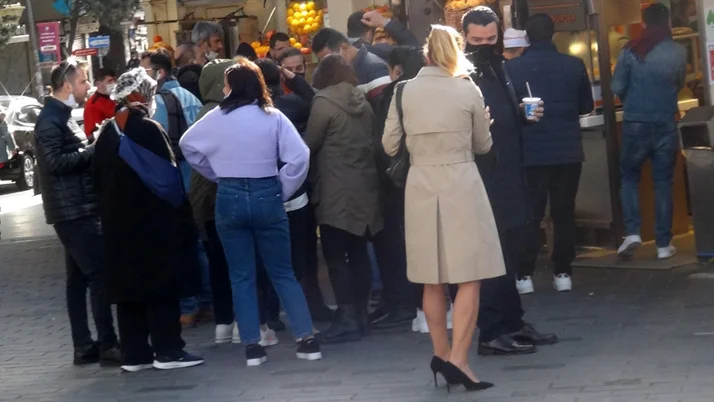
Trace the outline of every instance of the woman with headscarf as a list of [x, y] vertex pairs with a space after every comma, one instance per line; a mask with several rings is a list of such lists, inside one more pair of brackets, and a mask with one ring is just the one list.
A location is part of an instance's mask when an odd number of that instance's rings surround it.
[[197, 236], [193, 223], [190, 206], [183, 192], [180, 176], [167, 134], [158, 123], [150, 119], [157, 83], [140, 67], [121, 75], [111, 97], [120, 104], [116, 117], [105, 122], [98, 132], [94, 162], [94, 182], [99, 200], [99, 208], [105, 242], [107, 295], [110, 302], [117, 305], [118, 324], [122, 345], [123, 370], [133, 372], [149, 368], [170, 369], [194, 366], [203, 363], [203, 359], [184, 352], [185, 344], [181, 337], [179, 298], [194, 294], [197, 289], [193, 289], [200, 281], [196, 252]]

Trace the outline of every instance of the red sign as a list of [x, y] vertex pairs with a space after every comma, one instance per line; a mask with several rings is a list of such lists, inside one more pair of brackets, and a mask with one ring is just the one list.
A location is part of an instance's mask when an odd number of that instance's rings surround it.
[[45, 23], [37, 23], [38, 38], [40, 53], [49, 55], [54, 54], [58, 63], [61, 59], [60, 44], [60, 22], [49, 22]]
[[85, 49], [79, 49], [73, 50], [72, 54], [75, 56], [95, 56], [98, 54], [98, 50], [95, 48], [87, 48]]
[[714, 83], [714, 46], [710, 45], [708, 46], [709, 54], [709, 58], [710, 78], [710, 82]]

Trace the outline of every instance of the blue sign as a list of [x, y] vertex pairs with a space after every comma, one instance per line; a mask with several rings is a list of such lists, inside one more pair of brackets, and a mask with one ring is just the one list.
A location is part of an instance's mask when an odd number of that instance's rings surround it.
[[95, 37], [89, 37], [88, 42], [88, 46], [91, 48], [102, 49], [109, 48], [110, 46], [110, 37], [108, 36], [99, 36]]

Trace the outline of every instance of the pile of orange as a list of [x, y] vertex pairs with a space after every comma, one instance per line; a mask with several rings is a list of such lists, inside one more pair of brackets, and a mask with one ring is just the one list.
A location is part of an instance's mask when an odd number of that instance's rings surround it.
[[287, 13], [287, 24], [291, 32], [297, 35], [311, 35], [320, 30], [323, 26], [323, 11], [317, 7], [315, 1], [292, 1], [288, 4]]

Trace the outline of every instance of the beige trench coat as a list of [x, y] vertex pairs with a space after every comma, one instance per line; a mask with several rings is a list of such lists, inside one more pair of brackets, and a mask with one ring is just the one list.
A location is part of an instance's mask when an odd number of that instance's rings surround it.
[[[411, 155], [411, 164], [406, 184], [405, 217], [408, 276], [411, 282], [427, 284], [463, 283], [505, 275], [505, 267], [496, 225], [490, 204], [482, 179], [474, 162], [474, 155], [487, 153], [492, 145], [483, 97], [477, 86], [470, 80], [452, 77], [438, 67], [424, 67], [416, 78], [406, 83], [402, 97], [403, 117], [407, 148]], [[384, 150], [391, 155], [396, 154], [403, 134], [396, 109], [395, 96], [391, 103], [383, 137]]]

